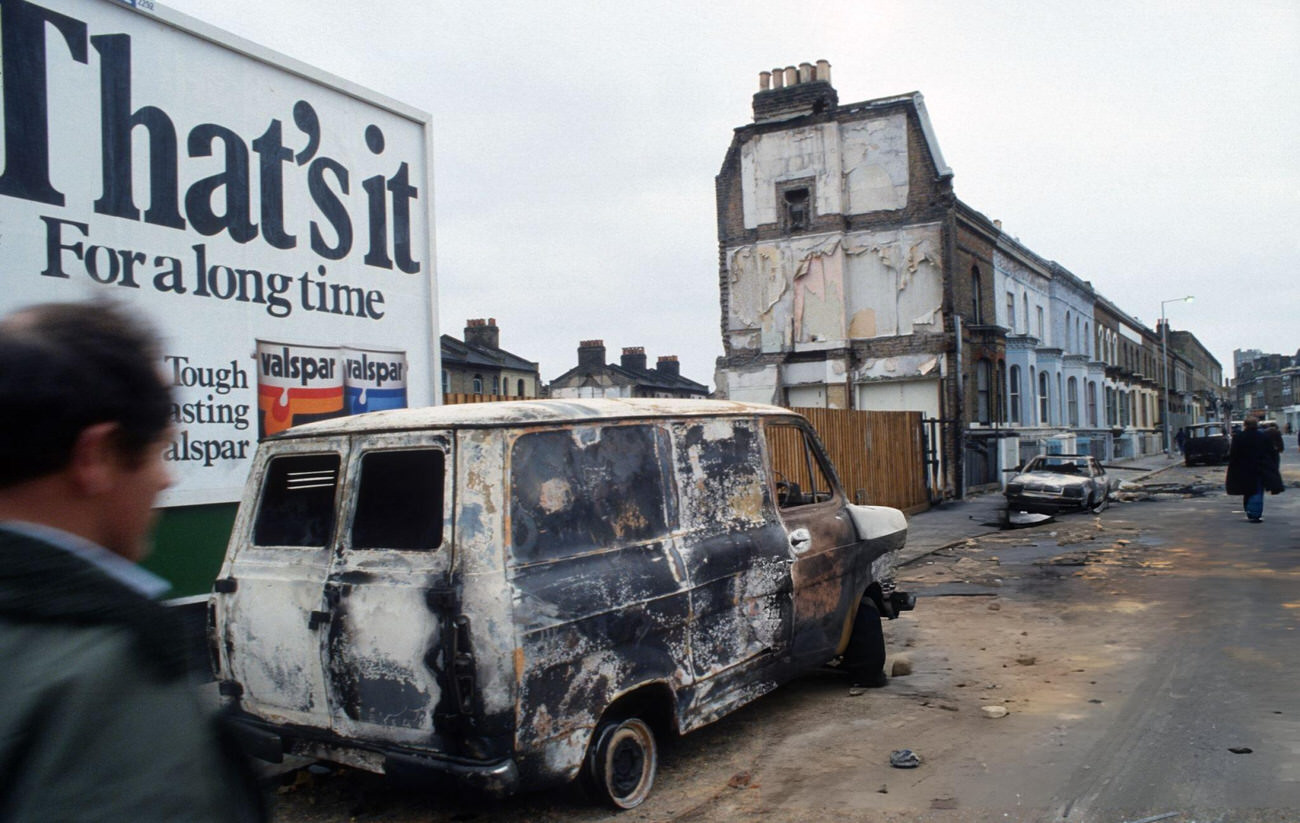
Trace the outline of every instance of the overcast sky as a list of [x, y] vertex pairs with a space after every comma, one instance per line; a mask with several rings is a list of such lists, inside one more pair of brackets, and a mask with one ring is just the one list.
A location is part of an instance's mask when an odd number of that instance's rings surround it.
[[1294, 354], [1300, 344], [1300, 8], [1296, 0], [1125, 2], [1001, 2], [916, 0], [687, 2], [343, 2], [339, 0], [170, 0], [168, 6], [433, 114], [437, 271], [442, 331], [461, 338], [466, 318], [496, 317], [504, 349], [538, 362], [547, 382], [575, 365], [578, 340], [603, 338], [614, 362], [623, 346], [644, 346], [651, 364], [664, 353], [680, 356], [683, 375], [712, 386], [715, 358], [721, 354], [714, 182], [735, 128], [749, 122], [760, 70], [826, 58], [841, 104], [919, 90], [923, 94], [958, 196], [1040, 255], [1064, 265], [1153, 329], [1164, 300], [1194, 294], [1196, 302], [1167, 305], [1171, 327], [1194, 332], [1231, 375], [1235, 347]]

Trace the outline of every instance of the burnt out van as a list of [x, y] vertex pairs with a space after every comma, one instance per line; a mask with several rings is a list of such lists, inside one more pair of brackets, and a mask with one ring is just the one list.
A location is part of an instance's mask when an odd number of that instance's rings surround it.
[[849, 505], [812, 429], [802, 417], [777, 407], [717, 401], [559, 400], [480, 404], [378, 412], [296, 427], [261, 444], [210, 606], [210, 637], [219, 686], [253, 752], [270, 761], [297, 754], [405, 777], [438, 771], [500, 795], [581, 778], [606, 800], [627, 809], [644, 800], [654, 780], [659, 739], [707, 725], [797, 675], [836, 659], [865, 681], [880, 677], [884, 656], [880, 619], [912, 606], [912, 598], [891, 588], [891, 568], [907, 532], [904, 516], [893, 508]]

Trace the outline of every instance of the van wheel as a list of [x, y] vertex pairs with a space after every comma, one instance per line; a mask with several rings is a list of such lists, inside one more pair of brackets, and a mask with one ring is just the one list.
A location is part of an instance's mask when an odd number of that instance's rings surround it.
[[843, 668], [849, 675], [853, 685], [876, 687], [886, 685], [886, 677], [883, 670], [886, 659], [886, 652], [881, 617], [874, 601], [869, 597], [863, 597], [858, 608], [849, 642], [843, 656]]
[[1092, 513], [1099, 514], [1106, 510], [1109, 504], [1109, 492], [1102, 492], [1099, 500], [1090, 507]]
[[651, 792], [657, 767], [657, 746], [654, 733], [644, 721], [635, 717], [615, 720], [603, 719], [597, 728], [588, 751], [583, 774], [591, 790], [603, 801], [619, 809], [631, 809], [641, 804]]

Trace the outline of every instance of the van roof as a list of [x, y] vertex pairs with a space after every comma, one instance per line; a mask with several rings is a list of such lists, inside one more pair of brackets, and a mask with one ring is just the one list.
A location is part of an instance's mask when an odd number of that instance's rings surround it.
[[296, 426], [274, 437], [280, 439], [310, 436], [352, 434], [367, 432], [456, 428], [479, 428], [622, 419], [715, 416], [760, 416], [795, 415], [791, 410], [775, 406], [734, 401], [632, 398], [602, 399], [561, 399], [506, 401], [447, 405], [379, 411], [315, 422]]

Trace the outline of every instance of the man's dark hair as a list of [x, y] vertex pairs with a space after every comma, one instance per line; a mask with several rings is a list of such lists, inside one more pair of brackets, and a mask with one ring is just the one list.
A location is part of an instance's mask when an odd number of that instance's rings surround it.
[[118, 424], [117, 448], [128, 460], [142, 457], [144, 449], [157, 440], [171, 423], [171, 391], [161, 375], [158, 346], [153, 332], [115, 303], [97, 302], [40, 304], [20, 310], [0, 320], [0, 489], [62, 470], [68, 465], [76, 439], [86, 427], [107, 421]]

